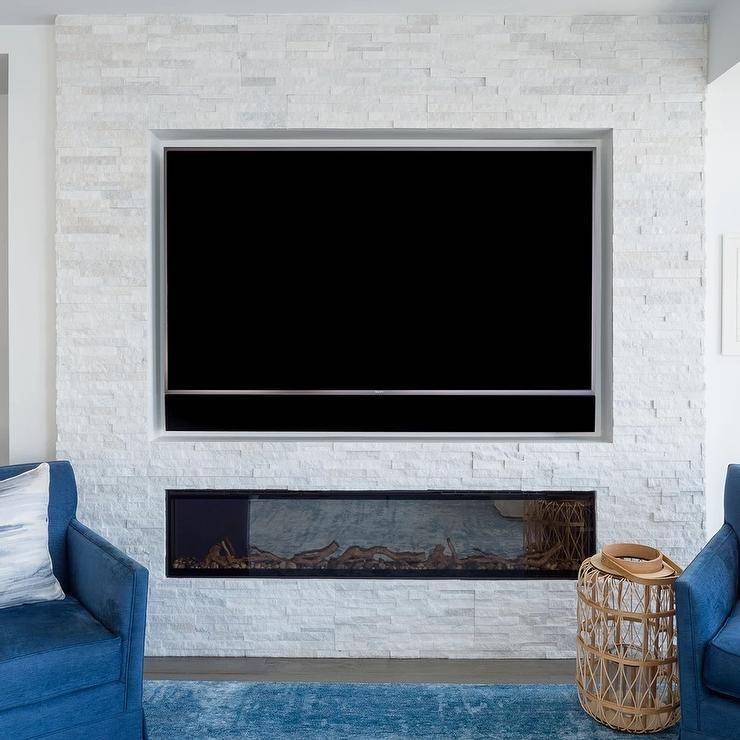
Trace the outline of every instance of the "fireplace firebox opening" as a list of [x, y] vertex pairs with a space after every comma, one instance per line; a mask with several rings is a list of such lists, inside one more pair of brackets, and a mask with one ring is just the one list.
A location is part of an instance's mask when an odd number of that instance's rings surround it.
[[595, 492], [527, 492], [515, 491], [473, 492], [197, 491], [171, 490], [167, 492], [167, 577], [472, 578], [575, 578], [581, 561], [595, 551]]

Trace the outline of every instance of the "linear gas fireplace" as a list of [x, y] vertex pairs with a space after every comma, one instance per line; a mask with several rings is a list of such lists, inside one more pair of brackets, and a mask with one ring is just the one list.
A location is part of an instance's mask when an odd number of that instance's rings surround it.
[[595, 550], [595, 492], [388, 492], [188, 491], [167, 491], [167, 576], [172, 577], [519, 578], [575, 578], [581, 561]]

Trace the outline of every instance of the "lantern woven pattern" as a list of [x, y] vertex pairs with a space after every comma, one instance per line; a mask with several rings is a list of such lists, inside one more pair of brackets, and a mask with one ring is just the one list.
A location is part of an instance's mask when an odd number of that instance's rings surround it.
[[598, 570], [588, 558], [580, 568], [577, 587], [578, 599], [577, 684], [580, 703], [585, 711], [600, 722], [614, 729], [637, 733], [653, 733], [676, 724], [680, 718], [680, 703], [678, 678], [675, 622], [675, 596], [672, 579], [650, 583], [640, 583]]

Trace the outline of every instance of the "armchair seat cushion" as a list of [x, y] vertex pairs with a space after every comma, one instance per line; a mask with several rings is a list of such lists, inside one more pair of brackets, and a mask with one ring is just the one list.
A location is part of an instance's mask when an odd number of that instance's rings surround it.
[[113, 634], [99, 622], [73, 597], [67, 596], [64, 600], [35, 603], [0, 610], [0, 709], [41, 701], [52, 697], [120, 679], [122, 661], [121, 638]]
[[704, 679], [706, 684], [711, 690], [736, 699], [740, 699], [740, 602], [737, 602], [730, 615], [715, 637], [708, 643], [705, 651], [704, 668]]

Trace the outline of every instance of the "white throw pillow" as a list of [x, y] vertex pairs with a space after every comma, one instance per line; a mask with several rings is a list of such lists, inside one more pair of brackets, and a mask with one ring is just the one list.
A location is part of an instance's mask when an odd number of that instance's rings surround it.
[[50, 473], [48, 464], [44, 463], [35, 468], [12, 478], [0, 480], [0, 609], [30, 603], [64, 598], [64, 594], [52, 570], [52, 564], [48, 546], [48, 509]]

